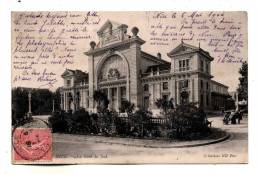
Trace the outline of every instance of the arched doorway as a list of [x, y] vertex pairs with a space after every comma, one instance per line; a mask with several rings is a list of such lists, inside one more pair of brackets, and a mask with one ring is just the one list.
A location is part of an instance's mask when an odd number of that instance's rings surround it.
[[127, 61], [121, 56], [117, 54], [114, 54], [107, 57], [102, 61], [99, 64], [97, 71], [97, 89], [105, 91], [108, 97], [109, 103], [109, 109], [112, 110], [119, 111], [121, 104], [123, 100], [126, 100], [127, 96], [127, 89], [129, 89], [129, 69]]

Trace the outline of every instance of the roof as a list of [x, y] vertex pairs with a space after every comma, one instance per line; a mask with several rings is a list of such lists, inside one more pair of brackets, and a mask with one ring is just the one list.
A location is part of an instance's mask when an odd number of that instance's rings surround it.
[[145, 73], [147, 73], [151, 72], [151, 71], [156, 69], [156, 71], [159, 67], [159, 71], [168, 70], [172, 69], [171, 68], [171, 63], [167, 62], [168, 63], [154, 65], [150, 66], [149, 65]]
[[171, 63], [167, 61], [162, 59], [163, 58], [159, 59], [159, 58], [148, 53], [143, 51], [141, 51], [141, 57], [143, 58], [147, 58], [153, 61], [161, 64], [164, 64]]
[[88, 77], [88, 73], [82, 71], [77, 69], [75, 70], [70, 69], [66, 69], [62, 75], [61, 75], [63, 78], [67, 76], [84, 76]]
[[210, 81], [220, 86], [222, 86], [228, 88], [229, 88], [229, 87], [221, 83], [214, 80], [212, 80]]
[[166, 54], [170, 57], [175, 57], [173, 56], [189, 53], [198, 52], [202, 54], [208, 58], [208, 59], [212, 61], [213, 59], [214, 61], [214, 58], [210, 56], [209, 52], [206, 51], [201, 48], [200, 46], [198, 47], [185, 43], [182, 41], [180, 44], [171, 51], [168, 53]]

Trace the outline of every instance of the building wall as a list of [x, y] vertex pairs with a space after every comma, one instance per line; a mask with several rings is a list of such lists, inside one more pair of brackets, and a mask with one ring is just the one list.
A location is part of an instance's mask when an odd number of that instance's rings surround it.
[[[213, 60], [201, 53], [201, 48], [198, 49], [192, 46], [185, 48], [177, 47], [174, 54], [169, 56], [171, 59], [171, 70], [165, 74], [161, 74], [160, 72], [150, 73], [150, 75], [144, 77], [142, 76], [149, 66], [159, 64], [151, 60], [146, 59], [142, 57], [141, 46], [144, 42], [138, 37], [135, 34], [127, 39], [127, 44], [125, 44], [125, 40], [117, 40], [110, 43], [99, 33], [100, 38], [102, 43], [106, 40], [105, 46], [93, 47], [88, 54], [88, 76], [89, 80], [87, 85], [80, 86], [80, 84], [75, 85], [77, 81], [77, 77], [73, 76], [67, 76], [64, 80], [64, 86], [62, 94], [62, 107], [67, 110], [72, 108], [68, 96], [69, 94], [74, 101], [73, 109], [76, 109], [80, 107], [85, 108], [90, 111], [95, 111], [96, 106], [93, 97], [94, 91], [101, 88], [98, 78], [102, 68], [108, 57], [116, 55], [120, 57], [123, 61], [126, 74], [125, 80], [120, 84], [116, 81], [110, 86], [106, 86], [109, 99], [113, 100], [113, 92], [117, 91], [117, 102], [116, 106], [120, 108], [121, 95], [120, 91], [122, 87], [126, 87], [126, 98], [138, 108], [145, 107], [149, 107], [149, 109], [156, 109], [155, 102], [158, 99], [164, 97], [173, 98], [176, 105], [181, 103], [181, 92], [185, 91], [189, 93], [188, 101], [196, 103], [205, 109], [211, 109], [212, 105], [212, 92], [219, 93], [224, 95], [227, 94], [227, 87], [217, 82], [211, 80], [211, 61]], [[144, 92], [145, 85], [148, 85], [148, 90]], [[163, 87], [167, 83], [169, 88], [165, 89]], [[67, 85], [67, 80], [70, 79], [70, 86]], [[119, 71], [122, 67], [118, 67]], [[109, 106], [111, 109], [111, 101]]]

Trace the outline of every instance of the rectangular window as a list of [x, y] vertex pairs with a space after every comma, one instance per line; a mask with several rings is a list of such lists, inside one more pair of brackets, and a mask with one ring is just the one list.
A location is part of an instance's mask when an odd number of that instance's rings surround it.
[[149, 86], [150, 85], [146, 84], [144, 86], [144, 91], [149, 91]]
[[181, 84], [181, 88], [188, 88], [189, 86], [189, 80], [185, 80], [181, 81], [180, 86]]
[[186, 70], [189, 70], [190, 69], [189, 60], [190, 59], [186, 59]]
[[126, 96], [126, 87], [122, 87], [120, 88], [121, 94], [121, 101], [125, 101], [127, 99]]
[[180, 59], [179, 64], [179, 69], [183, 68], [182, 67], [182, 61]]
[[163, 82], [163, 90], [168, 90], [168, 82]]
[[163, 95], [163, 99], [168, 100], [169, 96], [168, 98], [168, 95]]
[[147, 109], [149, 108], [149, 98], [150, 97], [146, 96], [144, 98], [144, 108]]
[[209, 95], [207, 93], [206, 98], [206, 105], [209, 106]]
[[189, 59], [185, 59], [183, 60], [179, 60], [179, 71], [184, 71], [189, 70], [189, 65], [190, 67], [189, 63]]
[[203, 73], [204, 69], [204, 64], [203, 60], [200, 60], [200, 69]]
[[203, 95], [204, 94], [201, 94], [200, 99], [200, 107], [201, 105], [203, 108], [204, 103], [203, 105], [204, 101], [203, 98], [204, 100]]
[[67, 80], [66, 83], [67, 87], [70, 87], [71, 85], [71, 80]]
[[203, 80], [201, 80], [201, 84], [200, 87], [201, 85], [201, 90], [203, 90]]

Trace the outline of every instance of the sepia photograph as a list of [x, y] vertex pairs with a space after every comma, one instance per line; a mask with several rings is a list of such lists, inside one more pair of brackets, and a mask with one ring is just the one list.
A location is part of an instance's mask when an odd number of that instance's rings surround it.
[[12, 91], [11, 97], [12, 143], [12, 164], [174, 164], [178, 163], [183, 164], [248, 164], [248, 41], [247, 12], [243, 11], [125, 11], [118, 12], [104, 11], [11, 11], [11, 63], [12, 75], [11, 79]]

